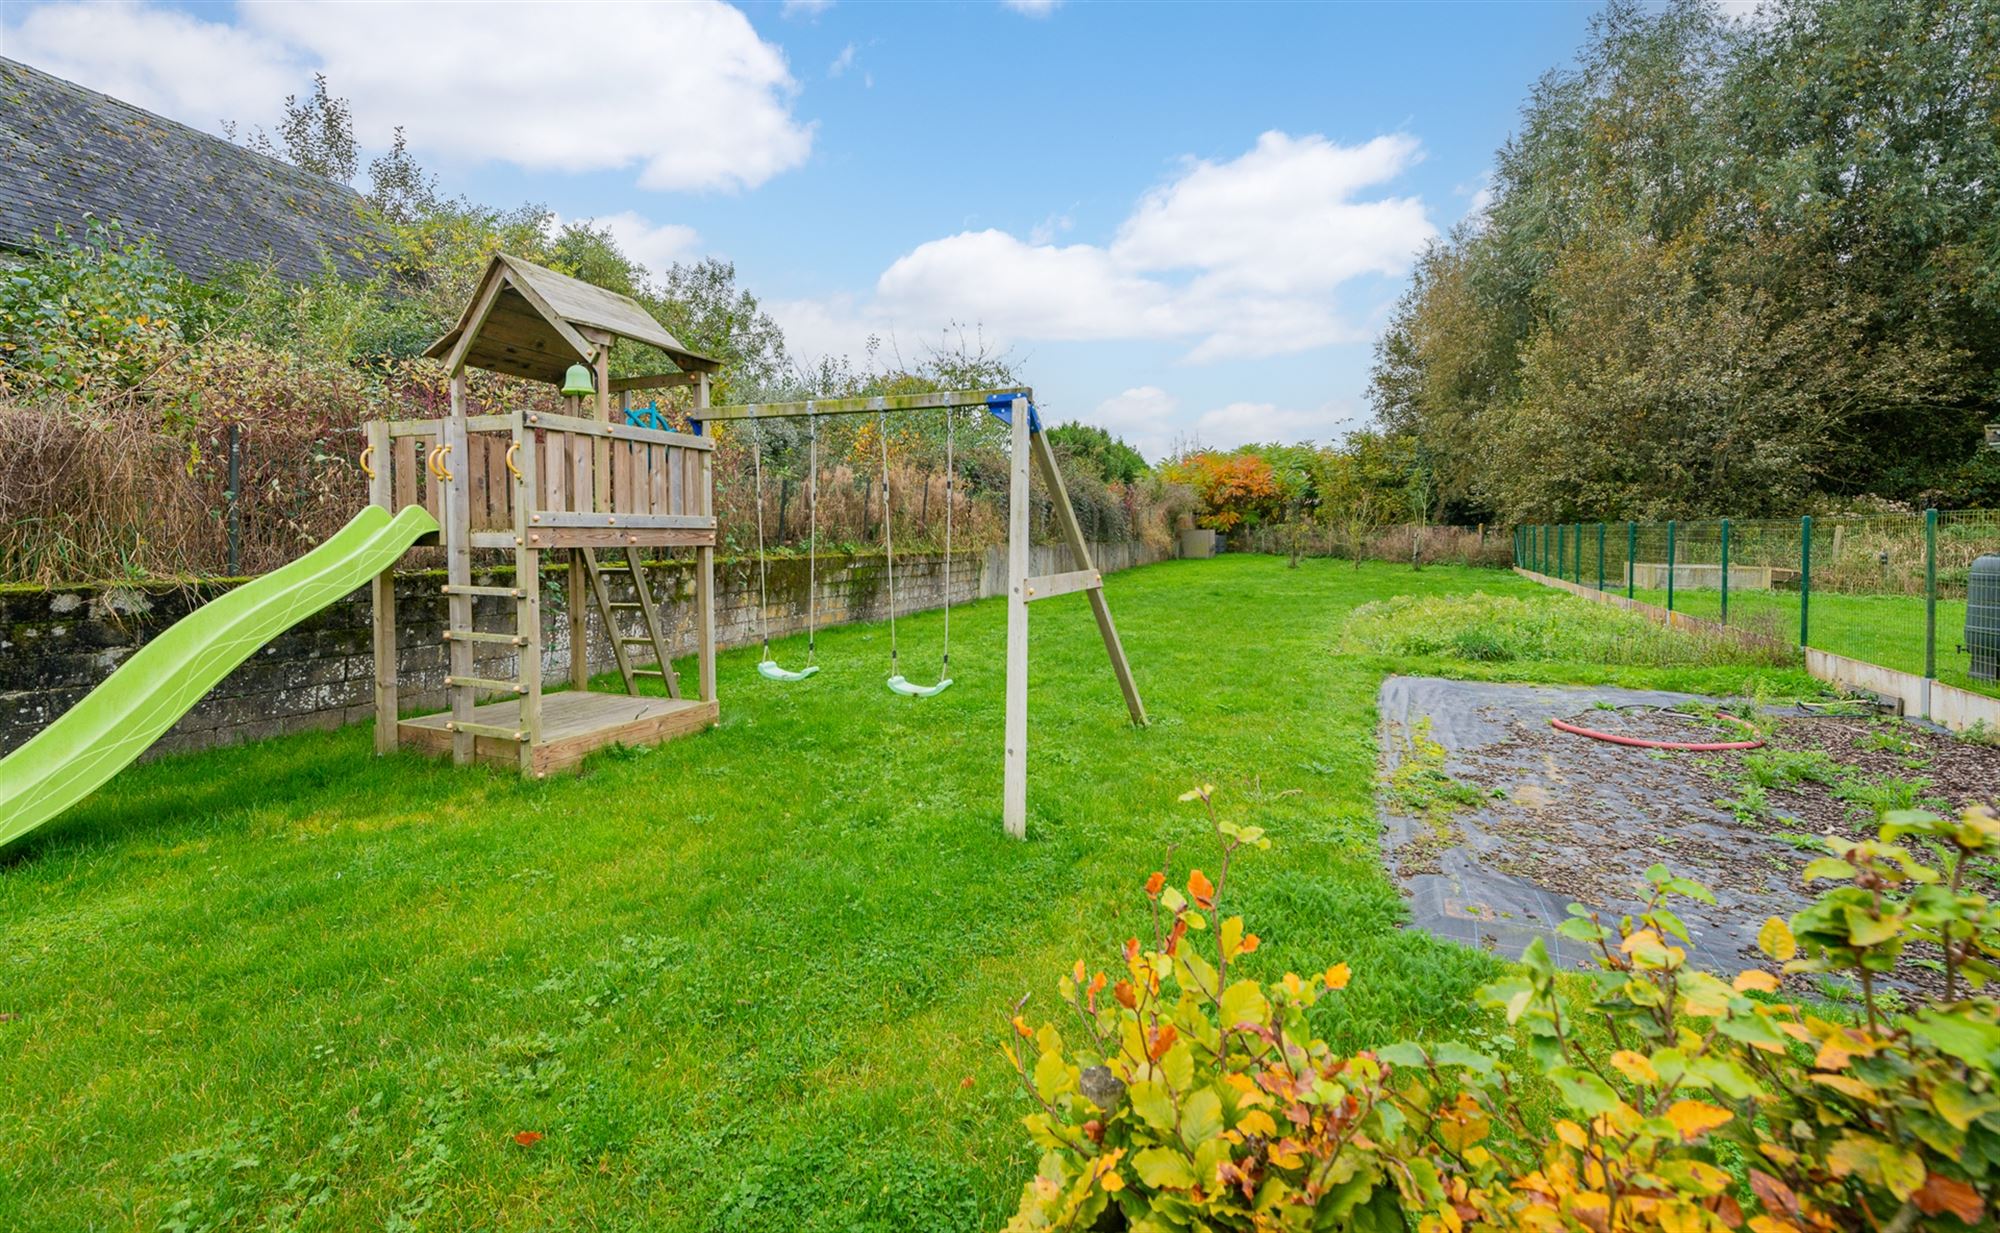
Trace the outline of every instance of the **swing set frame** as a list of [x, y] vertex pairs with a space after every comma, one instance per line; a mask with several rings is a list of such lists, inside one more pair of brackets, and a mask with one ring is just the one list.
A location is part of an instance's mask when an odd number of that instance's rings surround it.
[[[1011, 435], [1008, 523], [1008, 613], [1006, 659], [1003, 822], [1009, 837], [1025, 839], [1027, 814], [1028, 682], [1028, 604], [1079, 591], [1086, 593], [1133, 725], [1146, 726], [1148, 718], [1103, 592], [1103, 578], [1094, 563], [1027, 386], [917, 394], [703, 407], [690, 414], [700, 425], [747, 420], [982, 408], [1009, 426]], [[1076, 568], [1060, 573], [1030, 577], [1031, 472], [1040, 474]]]

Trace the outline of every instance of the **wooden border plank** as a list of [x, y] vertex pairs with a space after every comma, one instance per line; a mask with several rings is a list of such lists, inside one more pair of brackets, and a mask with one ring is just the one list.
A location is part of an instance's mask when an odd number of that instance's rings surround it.
[[573, 548], [672, 547], [714, 547], [717, 542], [717, 533], [712, 529], [640, 529], [590, 527], [586, 528], [533, 528], [518, 537], [512, 530], [471, 533], [471, 546], [478, 549], [512, 550], [518, 547], [533, 547], [544, 551]]
[[712, 516], [666, 514], [586, 513], [550, 511], [538, 511], [529, 516], [529, 528], [613, 528], [643, 530], [684, 529], [712, 529], [717, 524]]
[[591, 436], [669, 445], [687, 449], [711, 450], [715, 447], [712, 439], [690, 434], [619, 424], [609, 424], [586, 418], [551, 412], [531, 412], [526, 416], [528, 423], [542, 428], [579, 433]]

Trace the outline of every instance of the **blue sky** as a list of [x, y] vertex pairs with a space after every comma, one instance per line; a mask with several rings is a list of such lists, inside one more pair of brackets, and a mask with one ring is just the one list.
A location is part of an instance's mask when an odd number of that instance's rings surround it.
[[859, 353], [871, 333], [914, 355], [954, 320], [1010, 352], [1049, 413], [1104, 424], [1156, 456], [1178, 440], [1329, 439], [1365, 420], [1370, 344], [1423, 242], [1467, 216], [1535, 78], [1571, 57], [1594, 7], [1586, 4], [1255, 5], [796, 3], [740, 5], [17, 4], [0, 12], [0, 51], [209, 131], [226, 118], [269, 124], [286, 92], [305, 91], [316, 68], [351, 102], [363, 144], [378, 149], [398, 123], [447, 189], [494, 205], [539, 200], [565, 217], [606, 221], [635, 255], [655, 264], [711, 254], [727, 258], [785, 326], [795, 353]]

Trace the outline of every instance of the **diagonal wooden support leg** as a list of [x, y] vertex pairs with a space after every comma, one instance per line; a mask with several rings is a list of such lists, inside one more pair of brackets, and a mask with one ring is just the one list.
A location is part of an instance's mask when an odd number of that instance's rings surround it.
[[[1032, 433], [1030, 450], [1048, 492], [1060, 525], [1074, 557], [1073, 568], [1078, 571], [1094, 571], [1095, 567], [1051, 449], [1041, 433]], [[1100, 584], [1087, 589], [1094, 615], [1133, 723], [1142, 727], [1148, 723], [1147, 715]]]

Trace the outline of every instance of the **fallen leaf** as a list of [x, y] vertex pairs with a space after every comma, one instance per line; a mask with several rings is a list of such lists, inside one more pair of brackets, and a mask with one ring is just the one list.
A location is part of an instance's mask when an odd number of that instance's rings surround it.
[[1741, 971], [1732, 983], [1736, 992], [1774, 992], [1778, 987], [1779, 981], [1770, 973], [1755, 969]]
[[513, 1136], [514, 1142], [525, 1148], [532, 1147], [544, 1138], [543, 1133], [532, 1131], [522, 1131]]

